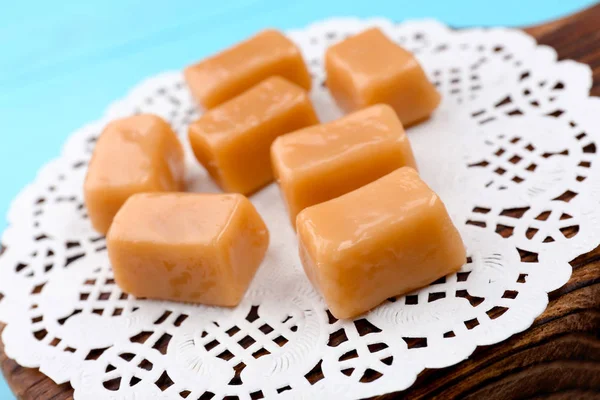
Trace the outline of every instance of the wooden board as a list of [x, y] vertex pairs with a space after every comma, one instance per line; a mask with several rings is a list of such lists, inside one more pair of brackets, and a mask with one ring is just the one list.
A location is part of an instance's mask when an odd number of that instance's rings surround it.
[[[437, 370], [426, 370], [420, 374], [415, 384], [408, 390], [377, 397], [378, 400], [398, 398], [424, 399], [428, 398], [495, 399], [545, 398], [550, 399], [600, 399], [600, 246], [593, 251], [572, 261], [573, 273], [566, 285], [550, 294], [550, 304], [543, 314], [537, 318], [531, 328], [499, 344], [478, 348], [469, 359], [455, 366]], [[552, 46], [557, 50], [561, 59], [572, 59], [589, 64], [593, 68], [594, 84], [590, 94], [600, 97], [600, 3], [576, 15], [524, 30], [536, 37], [539, 43]], [[4, 355], [3, 346], [0, 341], [0, 367], [9, 385], [19, 399], [50, 399], [55, 400], [72, 399], [73, 391], [69, 384], [57, 385], [36, 369], [24, 368]]]

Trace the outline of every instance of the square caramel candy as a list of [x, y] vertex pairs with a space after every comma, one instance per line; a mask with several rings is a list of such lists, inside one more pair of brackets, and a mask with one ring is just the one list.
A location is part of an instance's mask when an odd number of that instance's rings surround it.
[[270, 157], [270, 147], [274, 140], [281, 135], [319, 122], [306, 91], [300, 87], [280, 77], [271, 77], [238, 96], [208, 111], [189, 127], [189, 139], [196, 158], [207, 170], [212, 177], [225, 191], [246, 194], [253, 192], [273, 180], [273, 175]]
[[273, 167], [289, 212], [291, 223], [295, 224], [297, 214], [306, 207], [332, 199], [365, 185], [403, 166], [417, 167], [409, 141], [401, 124], [393, 110], [388, 105], [376, 105], [354, 113], [332, 122], [307, 128], [279, 137], [273, 144], [271, 151]]
[[117, 214], [107, 236], [107, 247], [116, 282], [122, 290], [137, 297], [199, 303], [210, 305], [235, 306], [240, 302], [267, 250], [269, 239], [267, 228], [257, 211], [247, 198], [238, 194], [149, 193], [132, 196]]
[[267, 78], [276, 75], [281, 76], [293, 82], [307, 90], [311, 89], [311, 78], [300, 52], [296, 45], [279, 31], [270, 29], [261, 32], [253, 37], [209, 58], [188, 67], [184, 71], [184, 76], [194, 98], [202, 106], [207, 109], [214, 107], [234, 97]]
[[425, 286], [441, 277], [459, 270], [466, 260], [465, 247], [441, 200], [420, 178], [415, 170], [405, 166], [361, 188], [335, 199], [307, 208], [298, 215], [297, 224], [301, 260], [307, 275], [312, 283], [322, 294], [333, 315], [337, 318], [351, 318], [370, 310], [388, 298], [406, 293]]
[[440, 95], [428, 79], [420, 65], [412, 54], [396, 44], [375, 27], [342, 41], [328, 48], [325, 57], [325, 65], [327, 76], [327, 86], [339, 106], [346, 111], [352, 111], [379, 103], [389, 104], [396, 112], [405, 127], [426, 119], [440, 103]]
[[184, 153], [180, 142], [168, 123], [158, 116], [147, 114], [143, 114], [116, 120], [108, 124], [97, 141], [88, 169], [84, 185], [84, 195], [89, 217], [94, 228], [102, 234], [106, 234], [115, 215], [128, 197], [136, 193], [150, 192], [178, 191], [184, 189]]

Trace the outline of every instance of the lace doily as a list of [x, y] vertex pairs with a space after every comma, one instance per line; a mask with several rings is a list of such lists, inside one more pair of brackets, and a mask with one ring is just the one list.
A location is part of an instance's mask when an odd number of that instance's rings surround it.
[[[231, 309], [142, 300], [123, 294], [114, 283], [103, 238], [92, 230], [83, 204], [82, 183], [95, 140], [108, 120], [139, 112], [152, 112], [167, 118], [186, 143], [186, 127], [198, 115], [180, 72], [161, 74], [138, 85], [127, 97], [112, 104], [103, 118], [73, 133], [59, 158], [44, 166], [36, 180], [15, 199], [8, 215], [9, 227], [1, 238], [5, 250], [0, 258], [0, 320], [7, 324], [2, 336], [7, 355], [26, 367], [37, 367], [57, 383], [71, 382], [77, 399], [217, 399], [226, 398], [252, 399], [288, 396], [295, 398], [358, 398], [406, 389], [423, 369], [450, 366], [468, 357], [478, 345], [494, 344], [529, 327], [548, 304], [547, 292], [562, 286], [571, 274], [570, 259], [593, 249], [600, 241], [600, 165], [596, 141], [600, 136], [600, 100], [588, 96], [592, 78], [588, 67], [571, 61], [557, 62], [555, 50], [539, 45], [522, 31], [499, 29], [454, 31], [432, 20], [394, 24], [386, 20], [331, 19], [288, 34], [302, 47], [315, 82], [312, 97], [322, 121], [341, 116], [324, 87], [323, 54], [327, 45], [376, 24], [401, 45], [414, 52], [443, 95], [443, 102], [430, 121], [408, 130], [422, 176], [443, 198], [468, 247], [469, 260], [462, 270], [409, 295], [393, 299], [355, 321], [335, 320], [306, 278], [297, 255], [296, 240], [275, 184], [251, 197], [269, 227], [272, 239], [268, 254], [241, 305]], [[190, 188], [197, 191], [218, 191], [187, 149]]]

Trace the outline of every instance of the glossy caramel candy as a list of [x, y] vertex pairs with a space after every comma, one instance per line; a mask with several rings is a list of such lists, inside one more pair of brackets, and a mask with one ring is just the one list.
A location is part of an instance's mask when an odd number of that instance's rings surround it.
[[325, 66], [327, 74], [327, 86], [339, 106], [346, 111], [352, 111], [375, 104], [384, 103], [393, 107], [405, 127], [409, 126], [427, 118], [440, 103], [440, 95], [428, 79], [418, 62], [412, 54], [396, 44], [375, 27], [342, 41], [328, 48], [325, 57]]
[[208, 111], [189, 127], [189, 139], [196, 158], [207, 170], [211, 176], [226, 192], [251, 193], [273, 180], [270, 156], [270, 146], [278, 136], [319, 122], [306, 91], [300, 87], [280, 77], [271, 77], [238, 96]]
[[267, 228], [256, 210], [247, 198], [238, 194], [151, 193], [132, 196], [117, 214], [107, 236], [107, 247], [116, 282], [122, 290], [137, 297], [199, 303], [210, 305], [235, 306], [240, 302], [267, 250], [269, 239]]
[[109, 123], [98, 139], [88, 169], [84, 185], [84, 195], [88, 214], [94, 228], [102, 234], [106, 234], [115, 215], [126, 199], [135, 193], [177, 191], [184, 189], [184, 155], [182, 147], [176, 135], [166, 121], [156, 115], [144, 114], [121, 119]]
[[279, 137], [273, 144], [271, 151], [274, 170], [287, 206], [291, 222], [295, 224], [297, 214], [306, 207], [332, 199], [365, 185], [403, 166], [416, 167], [410, 144], [402, 126], [393, 110], [388, 105], [377, 105], [354, 113], [332, 122], [307, 128]]
[[263, 31], [251, 38], [185, 69], [184, 76], [193, 96], [200, 105], [207, 109], [214, 107], [238, 95], [268, 77], [277, 75], [285, 78], [307, 90], [311, 89], [311, 79], [299, 49], [295, 44], [278, 31], [272, 29]]
[[313, 284], [322, 294], [333, 315], [337, 318], [351, 318], [370, 310], [388, 298], [406, 293], [427, 285], [441, 277], [459, 270], [466, 260], [464, 245], [441, 200], [419, 177], [417, 172], [410, 168], [401, 168], [361, 188], [333, 200], [307, 208], [298, 215], [297, 222], [301, 260], [307, 275]]

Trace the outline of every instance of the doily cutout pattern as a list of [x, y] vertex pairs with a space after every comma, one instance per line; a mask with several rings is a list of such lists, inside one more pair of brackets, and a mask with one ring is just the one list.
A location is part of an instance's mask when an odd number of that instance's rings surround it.
[[[570, 260], [593, 249], [600, 241], [599, 173], [600, 101], [589, 96], [592, 75], [588, 67], [571, 61], [558, 62], [554, 49], [539, 45], [522, 31], [503, 29], [472, 29], [456, 31], [430, 20], [394, 24], [387, 20], [330, 19], [288, 34], [303, 50], [315, 84], [311, 96], [323, 122], [341, 116], [325, 88], [322, 58], [327, 46], [370, 26], [379, 26], [398, 43], [415, 53], [445, 99], [431, 120], [408, 130], [423, 178], [441, 195], [465, 240], [469, 256], [462, 270], [409, 295], [395, 298], [354, 321], [335, 320], [303, 274], [296, 248], [296, 240], [275, 184], [250, 197], [268, 225], [272, 240], [267, 256], [240, 306], [230, 309], [135, 299], [121, 292], [113, 280], [104, 239], [91, 229], [83, 202], [82, 184], [95, 141], [105, 124], [112, 119], [141, 112], [157, 113], [167, 119], [185, 142], [187, 125], [199, 115], [179, 72], [167, 73], [148, 79], [110, 107], [102, 118], [73, 133], [59, 158], [47, 164], [14, 201], [8, 216], [9, 227], [2, 237], [3, 251], [0, 261], [0, 320], [7, 324], [2, 337], [7, 355], [25, 367], [37, 367], [57, 383], [71, 382], [77, 399], [192, 399], [327, 398], [360, 398], [408, 388], [423, 369], [451, 366], [468, 357], [478, 345], [491, 345], [527, 328], [548, 304], [547, 293], [563, 285], [571, 274]], [[191, 190], [206, 192], [219, 191], [186, 148]]]

